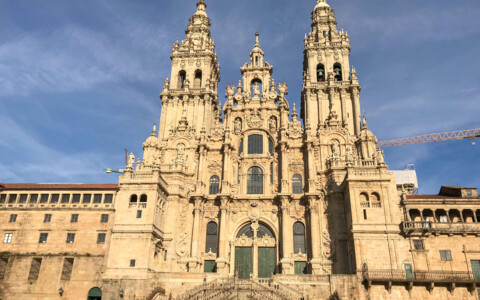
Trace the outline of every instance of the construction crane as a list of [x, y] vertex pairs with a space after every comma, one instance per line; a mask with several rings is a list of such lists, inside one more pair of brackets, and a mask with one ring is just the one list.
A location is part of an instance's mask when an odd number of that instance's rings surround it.
[[[384, 141], [378, 142], [378, 147], [382, 148], [394, 146], [398, 146], [412, 144], [426, 143], [435, 142], [455, 140], [480, 138], [480, 128], [476, 129], [457, 131], [428, 134], [419, 136], [400, 139], [394, 140]], [[474, 145], [477, 143], [473, 142], [471, 143]]]

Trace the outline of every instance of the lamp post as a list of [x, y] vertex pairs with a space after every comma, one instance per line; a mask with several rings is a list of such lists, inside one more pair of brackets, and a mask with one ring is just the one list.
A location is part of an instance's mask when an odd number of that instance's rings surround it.
[[124, 290], [122, 289], [120, 289], [119, 294], [120, 298], [123, 298], [124, 296]]
[[59, 295], [62, 297], [64, 292], [63, 288], [61, 286], [58, 291]]

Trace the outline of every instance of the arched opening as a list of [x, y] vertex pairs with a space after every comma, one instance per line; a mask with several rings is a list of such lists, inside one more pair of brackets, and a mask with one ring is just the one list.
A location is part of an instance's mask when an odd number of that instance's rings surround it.
[[218, 194], [219, 190], [219, 177], [215, 175], [210, 178], [209, 193], [209, 194], [213, 195]]
[[146, 203], [147, 201], [147, 195], [143, 194], [142, 194], [140, 198], [140, 202], [142, 203]]
[[251, 93], [252, 97], [256, 97], [255, 96], [259, 97], [263, 94], [262, 81], [258, 78], [256, 78], [251, 81]]
[[474, 214], [472, 210], [468, 209], [464, 210], [463, 209], [462, 215], [463, 213], [463, 218], [464, 222], [469, 223], [474, 223], [475, 221]]
[[321, 82], [325, 81], [326, 78], [325, 73], [325, 68], [323, 64], [318, 64], [317, 67], [317, 82]]
[[294, 244], [294, 253], [297, 254], [299, 253], [306, 254], [305, 233], [305, 227], [303, 223], [301, 222], [297, 222], [293, 224]]
[[416, 222], [420, 222], [422, 221], [420, 211], [417, 209], [412, 209], [410, 210], [409, 211], [409, 216], [411, 221]]
[[251, 274], [259, 278], [269, 278], [271, 275], [276, 273], [276, 238], [272, 229], [264, 223], [258, 222], [260, 223], [250, 223], [243, 226], [238, 232], [234, 241], [235, 247], [235, 274], [238, 274], [238, 277], [242, 279], [249, 279]]
[[130, 203], [136, 203], [138, 202], [138, 198], [137, 195], [133, 194], [130, 196]]
[[431, 223], [434, 222], [434, 215], [432, 210], [430, 209], [426, 209], [422, 211], [423, 218], [423, 222], [424, 222], [422, 226], [424, 228], [430, 228], [432, 227]]
[[182, 69], [179, 73], [178, 78], [177, 88], [179, 89], [183, 89], [185, 88], [186, 76], [186, 72], [183, 70]]
[[335, 81], [342, 81], [343, 79], [342, 69], [341, 64], [337, 63], [335, 63], [334, 66], [334, 75]]
[[261, 168], [256, 166], [254, 166], [249, 169], [247, 173], [247, 194], [263, 194], [263, 172]]
[[96, 287], [90, 289], [87, 300], [101, 300], [102, 298], [102, 292], [100, 288]]
[[371, 193], [370, 197], [372, 202], [378, 202], [380, 201], [380, 197], [378, 193], [374, 192], [375, 193]]
[[443, 209], [439, 209], [435, 211], [435, 215], [437, 222], [444, 223], [448, 223], [449, 221], [446, 211]]
[[292, 193], [295, 194], [302, 194], [303, 192], [302, 178], [301, 175], [297, 174], [296, 174], [292, 176]]
[[452, 223], [457, 223], [462, 222], [461, 215], [460, 217], [460, 212], [456, 209], [451, 209], [453, 210], [449, 210], [449, 218]]
[[362, 208], [366, 208], [370, 207], [369, 197], [367, 193], [363, 192], [359, 194], [360, 205]]
[[197, 70], [196, 72], [195, 70], [194, 87], [195, 88], [201, 88], [202, 84], [202, 72], [201, 70]]

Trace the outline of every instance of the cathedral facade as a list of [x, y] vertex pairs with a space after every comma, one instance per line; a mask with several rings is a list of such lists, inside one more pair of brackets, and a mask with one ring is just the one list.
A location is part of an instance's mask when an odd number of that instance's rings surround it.
[[0, 233], [4, 239], [0, 247], [0, 299], [233, 299], [235, 291], [248, 290], [255, 299], [478, 299], [477, 285], [480, 281], [480, 198], [474, 188], [443, 187], [438, 195], [414, 195], [404, 187], [398, 187], [373, 134], [360, 110], [360, 86], [356, 72], [350, 65], [350, 43], [348, 34], [338, 30], [333, 9], [323, 0], [319, 0], [312, 13], [312, 28], [304, 40], [304, 68], [301, 107], [297, 108], [287, 100], [288, 85], [273, 78], [273, 65], [267, 62], [257, 33], [248, 63], [243, 64], [239, 83], [226, 88], [226, 103], [221, 105], [218, 93], [220, 72], [204, 0], [199, 0], [195, 14], [189, 20], [184, 41], [172, 45], [171, 75], [166, 79], [161, 94], [162, 108], [158, 131], [156, 125], [143, 145], [144, 155], [136, 158], [132, 152], [117, 185], [72, 185], [4, 184], [0, 186]]

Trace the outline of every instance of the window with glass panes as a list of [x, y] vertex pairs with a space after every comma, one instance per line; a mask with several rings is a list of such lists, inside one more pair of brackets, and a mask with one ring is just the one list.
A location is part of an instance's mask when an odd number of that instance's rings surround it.
[[49, 195], [50, 194], [41, 194], [40, 201], [40, 203], [48, 203]]
[[215, 175], [210, 178], [209, 187], [209, 194], [214, 195], [219, 193], [219, 177]]
[[97, 244], [103, 244], [105, 243], [106, 233], [98, 233], [97, 238]]
[[263, 194], [263, 172], [261, 168], [259, 167], [254, 166], [249, 169], [247, 173], [247, 194]]
[[91, 194], [84, 194], [83, 197], [82, 203], [90, 203], [91, 201]]
[[423, 240], [413, 240], [414, 248], [416, 250], [424, 250], [424, 244]]
[[31, 194], [30, 196], [29, 203], [34, 204], [32, 203], [37, 203], [38, 199], [38, 194]]
[[17, 214], [10, 214], [9, 221], [11, 223], [12, 223], [16, 222], [17, 218]]
[[48, 238], [48, 233], [40, 233], [39, 239], [39, 243], [46, 243]]
[[108, 223], [109, 215], [107, 214], [103, 214], [102, 213], [100, 222], [103, 223]]
[[69, 244], [73, 244], [75, 239], [75, 233], [67, 233], [66, 243]]
[[95, 204], [101, 203], [102, 199], [102, 194], [95, 194], [94, 196], [93, 203], [97, 203]]
[[46, 223], [51, 222], [51, 219], [52, 215], [50, 214], [46, 214], [45, 213], [43, 222]]
[[72, 198], [72, 202], [73, 204], [77, 204], [81, 202], [80, 201], [81, 195], [79, 194], [73, 194]]
[[295, 194], [302, 194], [303, 192], [302, 179], [301, 175], [298, 174], [294, 174], [292, 178], [292, 193]]
[[6, 233], [4, 237], [4, 241], [2, 242], [7, 243], [11, 243], [13, 237], [13, 233]]
[[0, 204], [4, 204], [6, 200], [6, 194], [0, 194]]
[[68, 204], [70, 200], [70, 194], [63, 194], [61, 199], [61, 203], [64, 204]]
[[113, 194], [105, 194], [104, 203], [109, 204], [113, 203]]
[[269, 151], [270, 155], [273, 155], [273, 149], [274, 151], [273, 142], [270, 138], [269, 141]]
[[78, 222], [78, 218], [79, 214], [72, 214], [71, 217], [70, 222], [72, 223], [76, 223]]
[[17, 198], [17, 194], [10, 194], [9, 197], [8, 203], [11, 204], [15, 203]]
[[28, 194], [21, 194], [19, 198], [19, 203], [23, 204], [27, 202]]
[[248, 136], [248, 154], [263, 154], [263, 136], [261, 135], [252, 135]]
[[441, 250], [439, 251], [440, 253], [441, 261], [452, 261], [452, 257], [451, 252], [450, 250]]
[[57, 204], [59, 200], [59, 194], [52, 194], [51, 198], [50, 203], [55, 204]]

